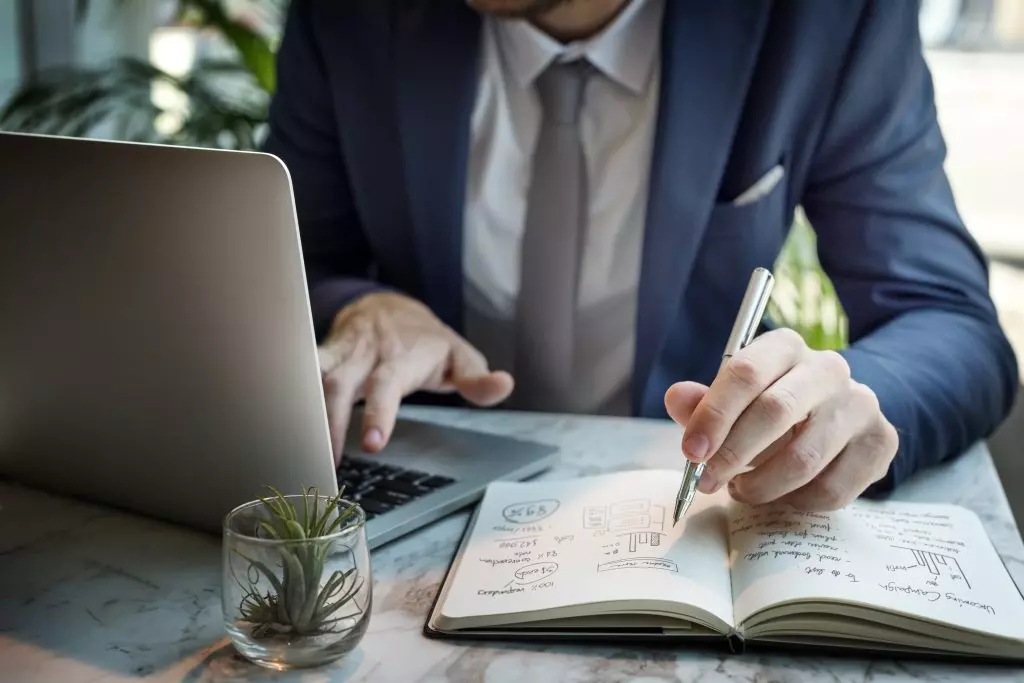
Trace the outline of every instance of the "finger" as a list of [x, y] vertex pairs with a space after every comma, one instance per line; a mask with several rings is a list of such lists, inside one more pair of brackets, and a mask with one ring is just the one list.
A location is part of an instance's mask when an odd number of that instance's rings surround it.
[[783, 449], [788, 446], [797, 435], [806, 422], [802, 422], [789, 430], [782, 436], [753, 458], [748, 467], [754, 468], [758, 467]]
[[347, 432], [352, 407], [364, 381], [374, 362], [374, 353], [364, 325], [355, 324], [343, 329], [325, 344], [318, 348], [318, 359], [320, 366], [334, 460], [339, 463]]
[[397, 414], [403, 398], [423, 386], [427, 377], [438, 364], [436, 358], [432, 358], [429, 350], [422, 347], [414, 347], [410, 352], [402, 354], [396, 358], [379, 364], [370, 374], [366, 381], [366, 399], [364, 408], [362, 429], [364, 450], [371, 452], [379, 452], [387, 443], [394, 429]]
[[352, 357], [324, 376], [323, 383], [330, 434], [335, 464], [339, 464], [347, 435], [352, 408], [355, 402], [360, 388], [369, 374], [373, 364], [373, 355], [364, 353]]
[[[751, 461], [750, 468], [756, 468], [786, 448], [798, 434], [804, 423], [801, 423], [788, 431], [781, 437], [760, 453]], [[735, 486], [736, 482], [736, 477], [728, 482], [728, 488], [731, 496], [740, 502], [747, 502], [738, 491]]]
[[[799, 426], [790, 430], [755, 457], [750, 464], [751, 469], [759, 466], [787, 447], [796, 436]], [[736, 500], [742, 503], [749, 503], [736, 488], [736, 478], [732, 478], [728, 483], [728, 489], [731, 496]]]
[[491, 372], [482, 354], [467, 342], [457, 338], [452, 345], [450, 364], [450, 381], [456, 390], [467, 400], [479, 406], [492, 406], [504, 400], [511, 394], [515, 382], [509, 373], [502, 371]]
[[788, 446], [756, 468], [735, 478], [734, 492], [738, 498], [751, 504], [760, 504], [774, 501], [804, 486], [819, 476], [868, 423], [872, 416], [865, 408], [861, 398], [845, 393], [827, 403], [814, 413]]
[[718, 451], [736, 420], [763, 391], [795, 366], [807, 349], [802, 340], [793, 330], [780, 329], [768, 333], [735, 355], [722, 367], [704, 398], [696, 408], [687, 426], [688, 435], [684, 444], [684, 452], [693, 462], [706, 460]]
[[335, 369], [358, 352], [362, 353], [366, 350], [368, 342], [373, 336], [373, 325], [365, 316], [346, 316], [343, 326], [339, 326], [342, 321], [343, 312], [336, 321], [324, 344], [318, 347], [318, 361], [323, 376]]
[[705, 473], [710, 476], [701, 482], [708, 492], [712, 492], [738, 474], [760, 453], [832, 396], [848, 388], [850, 371], [846, 360], [836, 352], [818, 352], [806, 356], [804, 360], [770, 386], [754, 400], [733, 425], [720, 449], [709, 459]]
[[707, 386], [694, 382], [681, 382], [671, 385], [665, 395], [664, 401], [667, 413], [679, 425], [685, 427], [696, 407], [709, 390]]
[[782, 501], [800, 510], [811, 511], [825, 511], [841, 509], [861, 495], [870, 485], [886, 476], [898, 446], [898, 433], [883, 417], [873, 428], [854, 439], [817, 478], [799, 489], [783, 497]]

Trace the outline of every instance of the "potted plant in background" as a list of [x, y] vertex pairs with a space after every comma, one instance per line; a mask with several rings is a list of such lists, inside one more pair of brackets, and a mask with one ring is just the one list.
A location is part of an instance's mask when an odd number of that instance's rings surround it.
[[[185, 74], [159, 68], [143, 57], [123, 56], [96, 67], [67, 67], [38, 75], [15, 92], [0, 112], [0, 130], [78, 137], [95, 137], [140, 142], [240, 149], [257, 149], [275, 85], [276, 18], [282, 16], [287, 0], [176, 0], [172, 24], [195, 33], [196, 43], [226, 55], [199, 55]], [[91, 0], [77, 0], [77, 18], [82, 25], [93, 12], [102, 20], [104, 12], [124, 11], [130, 0], [111, 0], [111, 7]]]
[[[112, 128], [103, 137], [134, 141], [243, 149], [258, 148], [275, 82], [274, 57], [277, 41], [276, 29], [260, 30], [250, 15], [229, 12], [229, 7], [249, 7], [279, 19], [264, 23], [277, 27], [287, 0], [237, 0], [178, 0], [178, 21], [204, 34], [218, 35], [230, 48], [232, 58], [198, 60], [186, 75], [175, 75], [157, 68], [145, 60], [126, 58], [115, 61], [105, 68], [70, 70], [31, 83], [20, 90], [0, 113], [0, 129], [72, 136], [91, 136], [101, 122], [112, 122]], [[814, 231], [800, 210], [775, 266], [776, 283], [768, 313], [775, 324], [793, 328], [815, 349], [843, 348], [847, 342], [846, 319], [831, 282], [818, 263]], [[170, 99], [188, 103], [180, 112], [172, 106], [158, 106], [151, 95], [155, 84], [178, 92], [182, 97]], [[177, 124], [166, 130], [156, 124], [166, 118]], [[89, 0], [78, 0], [84, 12], [89, 9]]]
[[223, 575], [222, 598], [225, 627], [238, 652], [251, 661], [270, 668], [283, 669], [321, 665], [342, 657], [356, 647], [368, 629], [372, 600], [372, 576], [365, 531], [365, 515], [358, 505], [344, 500], [341, 493], [333, 497], [322, 496], [313, 487], [300, 495], [285, 496], [271, 488], [271, 495], [235, 508], [225, 519], [223, 537]]

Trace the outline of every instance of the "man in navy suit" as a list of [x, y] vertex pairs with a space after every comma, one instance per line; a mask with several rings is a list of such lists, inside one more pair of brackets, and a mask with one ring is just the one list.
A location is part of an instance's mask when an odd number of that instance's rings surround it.
[[[781, 500], [806, 509], [838, 508], [862, 493], [888, 490], [922, 467], [955, 455], [996, 428], [1016, 396], [1017, 366], [989, 296], [985, 260], [960, 220], [942, 167], [945, 151], [918, 34], [918, 4], [910, 0], [348, 0], [341, 2], [293, 0], [279, 57], [279, 88], [272, 106], [267, 150], [284, 159], [292, 174], [333, 439], [339, 453], [353, 403], [365, 398], [364, 446], [373, 452], [386, 445], [400, 401], [414, 392], [456, 393], [473, 404], [573, 412], [670, 416], [685, 427], [684, 457], [709, 462], [700, 489], [708, 493], [727, 485], [735, 498], [754, 503]], [[789, 329], [769, 330], [719, 370], [720, 356], [751, 271], [775, 261], [799, 204], [817, 231], [819, 255], [849, 316], [850, 347], [838, 353], [812, 350]]]

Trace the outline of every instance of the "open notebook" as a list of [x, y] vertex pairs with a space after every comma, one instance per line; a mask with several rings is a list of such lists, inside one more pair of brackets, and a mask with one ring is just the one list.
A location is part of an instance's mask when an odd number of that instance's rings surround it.
[[686, 518], [674, 529], [670, 512], [680, 481], [679, 472], [646, 470], [559, 481], [491, 484], [440, 590], [424, 631], [433, 637], [630, 638], [726, 639], [737, 650], [749, 642], [1024, 659], [1024, 601], [974, 513], [951, 505], [861, 501], [834, 513], [800, 513], [780, 506], [746, 507], [733, 502], [726, 493], [697, 497]]

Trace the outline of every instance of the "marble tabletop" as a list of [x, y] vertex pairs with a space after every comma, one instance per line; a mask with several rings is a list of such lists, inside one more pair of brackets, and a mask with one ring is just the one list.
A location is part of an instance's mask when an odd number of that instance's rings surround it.
[[[261, 669], [237, 658], [222, 629], [220, 595], [220, 545], [217, 537], [0, 481], [0, 679], [4, 683], [113, 683], [132, 682], [233, 683], [237, 681], [444, 683], [450, 681], [490, 682], [685, 681], [717, 682], [894, 681], [1024, 681], [1024, 671], [1005, 667], [942, 664], [894, 660], [720, 654], [702, 650], [570, 645], [470, 644], [430, 640], [420, 630], [452, 553], [468, 519], [468, 512], [454, 515], [374, 552], [374, 610], [366, 638], [348, 658], [321, 669], [282, 673]], [[679, 429], [665, 421], [417, 408], [404, 410], [408, 416], [547, 442], [561, 447], [560, 462], [547, 476], [585, 475], [624, 469], [679, 466]], [[916, 476], [894, 498], [959, 503], [977, 512], [1019, 586], [1024, 586], [1024, 548], [989, 453], [980, 444], [955, 461]]]

